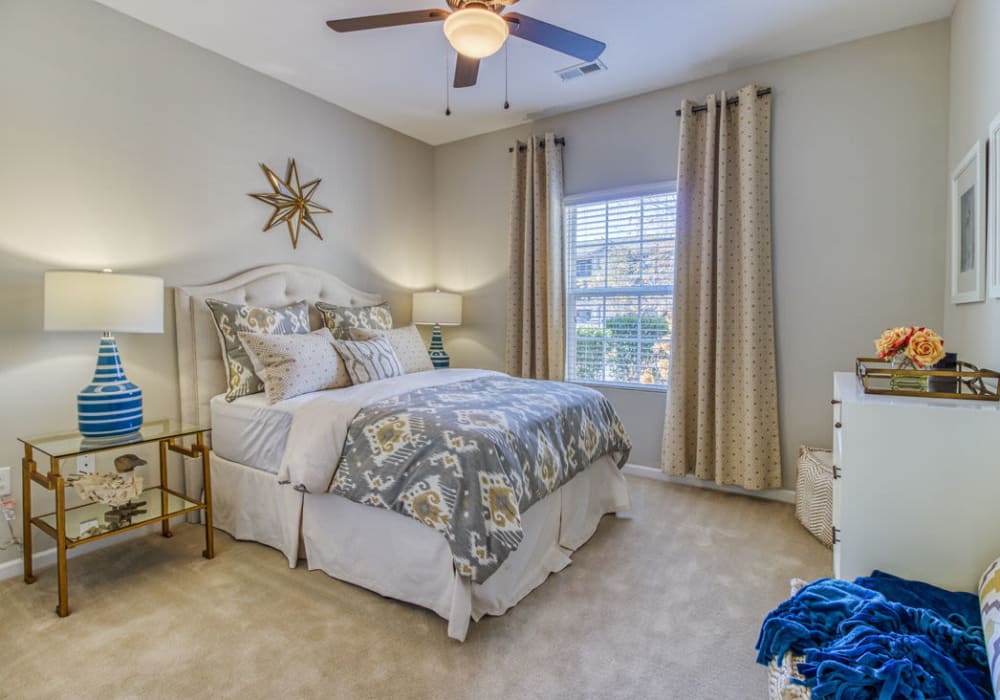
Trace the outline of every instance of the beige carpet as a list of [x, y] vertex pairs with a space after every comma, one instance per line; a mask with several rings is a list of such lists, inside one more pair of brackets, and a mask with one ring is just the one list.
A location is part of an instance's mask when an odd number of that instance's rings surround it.
[[0, 581], [0, 697], [7, 698], [345, 698], [603, 698], [766, 699], [765, 671], [754, 663], [753, 647], [761, 618], [786, 596], [790, 577], [813, 578], [831, 574], [831, 554], [799, 526], [789, 505], [630, 477], [634, 508], [626, 517], [605, 517], [595, 537], [574, 556], [574, 564], [549, 580], [505, 616], [474, 624], [464, 645], [446, 638], [446, 623], [430, 612], [383, 598], [303, 567], [290, 571], [279, 552], [218, 533], [216, 559], [202, 559], [202, 530], [182, 524], [171, 541], [152, 534], [70, 560], [70, 617], [55, 617], [55, 569], [41, 570], [37, 584], [27, 586], [19, 579]]

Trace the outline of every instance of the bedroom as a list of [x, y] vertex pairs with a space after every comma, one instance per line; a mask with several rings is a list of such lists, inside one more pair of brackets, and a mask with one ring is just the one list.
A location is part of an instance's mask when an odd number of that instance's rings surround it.
[[[799, 445], [831, 447], [831, 373], [849, 370], [885, 327], [903, 322], [930, 326], [977, 365], [998, 368], [996, 301], [953, 305], [949, 287], [950, 173], [1000, 110], [997, 3], [987, 0], [866, 3], [831, 0], [818, 12], [791, 11], [801, 3], [760, 0], [740, 23], [723, 21], [743, 3], [714, 2], [705, 17], [676, 3], [641, 3], [650, 16], [649, 48], [630, 39], [640, 22], [625, 17], [606, 27], [608, 9], [599, 4], [522, 0], [516, 10], [607, 41], [606, 72], [562, 83], [552, 74], [573, 60], [511, 38], [508, 111], [504, 111], [503, 54], [484, 60], [479, 86], [452, 90], [446, 118], [445, 40], [433, 25], [336, 35], [322, 24], [330, 18], [415, 9], [404, 2], [257, 3], [233, 26], [231, 3], [175, 3], [5, 0], [0, 6], [3, 107], [3, 285], [1, 389], [11, 400], [0, 423], [0, 467], [11, 466], [20, 539], [22, 437], [72, 430], [77, 420], [75, 395], [92, 375], [98, 332], [43, 331], [46, 271], [104, 269], [155, 276], [164, 281], [163, 334], [122, 334], [118, 341], [128, 377], [143, 390], [146, 417], [182, 417], [175, 288], [212, 284], [270, 264], [308, 265], [389, 302], [397, 327], [411, 323], [412, 293], [439, 288], [462, 296], [461, 325], [443, 328], [453, 368], [505, 369], [512, 145], [550, 132], [563, 139], [563, 189], [568, 197], [677, 180], [680, 103], [756, 84], [773, 89], [771, 172], [775, 339], [782, 487], [755, 499], [656, 478], [660, 473], [666, 393], [642, 388], [603, 387], [632, 440], [627, 479], [632, 511], [603, 518], [596, 535], [555, 575], [506, 614], [472, 623], [463, 645], [450, 640], [440, 617], [286, 562], [280, 552], [216, 532], [214, 560], [202, 559], [202, 528], [175, 521], [172, 541], [141, 531], [72, 551], [68, 566], [71, 615], [61, 620], [52, 611], [57, 594], [53, 541], [35, 530], [37, 583], [25, 587], [16, 545], [0, 552], [0, 697], [60, 697], [79, 687], [111, 697], [179, 695], [441, 697], [762, 697], [766, 682], [752, 650], [763, 616], [788, 595], [788, 580], [832, 575], [831, 554], [796, 523], [793, 506]], [[269, 190], [259, 162], [281, 175], [294, 157], [303, 182], [321, 178], [314, 201], [332, 211], [315, 217], [322, 241], [303, 228], [295, 249], [283, 227], [260, 232], [272, 209], [246, 195]], [[387, 58], [367, 87], [357, 66], [388, 45], [414, 74], [401, 80]], [[617, 88], [647, 49], [663, 62], [649, 85]], [[462, 687], [438, 675], [475, 663], [479, 676]], [[129, 656], [126, 677], [105, 657], [117, 645]], [[53, 510], [52, 494], [35, 484], [36, 512]], [[184, 464], [172, 455], [169, 479], [183, 484]], [[493, 667], [494, 654], [506, 654], [519, 673]], [[336, 98], [323, 91], [340, 79], [350, 88]], [[680, 43], [674, 54], [654, 41], [661, 34]], [[50, 671], [45, 656], [59, 650], [59, 671]], [[710, 652], [730, 660], [720, 666], [701, 659]], [[154, 465], [155, 450], [133, 450]]]

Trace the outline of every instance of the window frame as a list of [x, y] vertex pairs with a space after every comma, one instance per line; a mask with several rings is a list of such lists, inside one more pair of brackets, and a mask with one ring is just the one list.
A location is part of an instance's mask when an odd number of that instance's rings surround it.
[[[668, 384], [650, 384], [570, 378], [570, 362], [571, 340], [574, 336], [576, 325], [571, 297], [588, 294], [588, 288], [576, 292], [572, 291], [570, 285], [575, 278], [575, 270], [571, 269], [572, 247], [569, 238], [568, 213], [570, 207], [646, 196], [676, 193], [676, 180], [664, 180], [645, 184], [598, 190], [563, 196], [563, 221], [564, 229], [563, 258], [565, 274], [563, 292], [566, 309], [564, 334], [565, 340], [564, 373], [568, 382], [594, 387], [655, 392], [663, 393], [669, 390]], [[652, 293], [658, 296], [669, 293], [672, 306], [674, 294], [674, 285], [662, 285], [651, 287], [598, 287], [602, 295], [631, 295], [642, 296], [645, 290], [657, 290]], [[593, 287], [589, 293], [593, 295]]]

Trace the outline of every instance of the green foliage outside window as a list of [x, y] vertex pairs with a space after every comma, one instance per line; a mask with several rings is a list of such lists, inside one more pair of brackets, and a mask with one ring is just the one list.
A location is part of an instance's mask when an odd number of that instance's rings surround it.
[[670, 324], [667, 318], [657, 315], [626, 314], [605, 319], [603, 327], [576, 325], [575, 379], [586, 381], [601, 381], [626, 383], [665, 384], [668, 376], [670, 344]]

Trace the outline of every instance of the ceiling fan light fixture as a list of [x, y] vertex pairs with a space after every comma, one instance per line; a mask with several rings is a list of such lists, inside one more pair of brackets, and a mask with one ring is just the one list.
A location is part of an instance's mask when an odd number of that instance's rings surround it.
[[445, 20], [443, 30], [450, 44], [459, 53], [472, 59], [481, 59], [495, 54], [504, 44], [509, 35], [508, 23], [496, 13], [486, 9], [473, 7], [461, 9], [454, 12]]

